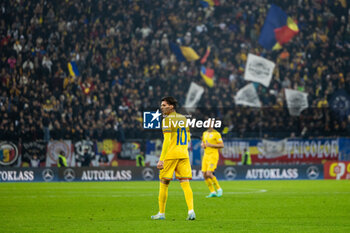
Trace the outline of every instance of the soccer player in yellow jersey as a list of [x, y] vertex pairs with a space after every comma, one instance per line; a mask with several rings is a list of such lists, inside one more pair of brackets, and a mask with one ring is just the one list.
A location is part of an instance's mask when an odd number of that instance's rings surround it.
[[188, 209], [188, 215], [187, 220], [194, 220], [196, 218], [193, 205], [193, 193], [189, 181], [192, 177], [192, 172], [189, 159], [188, 146], [190, 139], [189, 127], [186, 127], [187, 118], [175, 111], [177, 103], [176, 99], [172, 97], [166, 97], [162, 99], [161, 108], [164, 118], [162, 123], [162, 127], [164, 138], [162, 152], [157, 167], [160, 171], [159, 177], [160, 179], [160, 187], [158, 200], [159, 202], [159, 212], [155, 215], [150, 217], [153, 219], [158, 220], [165, 219], [165, 210], [168, 193], [168, 188], [170, 181], [175, 173], [176, 178], [180, 180], [180, 183], [183, 190]]
[[[220, 133], [211, 127], [203, 133], [201, 146], [204, 148], [204, 154], [202, 160], [202, 172], [206, 183], [211, 193], [207, 196], [208, 198], [215, 197], [222, 197], [223, 191], [213, 173], [217, 167], [217, 165], [219, 158], [219, 149], [224, 147], [223, 141]], [[217, 192], [214, 192], [216, 188]]]

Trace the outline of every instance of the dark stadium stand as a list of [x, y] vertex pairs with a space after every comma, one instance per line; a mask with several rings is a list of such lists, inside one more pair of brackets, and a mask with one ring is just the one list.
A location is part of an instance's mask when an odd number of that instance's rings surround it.
[[[142, 129], [142, 114], [144, 110], [158, 108], [161, 97], [171, 95], [184, 104], [189, 85], [193, 80], [206, 88], [198, 107], [214, 109], [228, 130], [223, 137], [250, 137], [281, 138], [289, 137], [350, 136], [350, 120], [349, 111], [341, 114], [331, 109], [330, 102], [334, 94], [341, 90], [350, 93], [349, 51], [350, 47], [350, 25], [349, 8], [342, 5], [343, 1], [286, 1], [248, 0], [220, 1], [220, 5], [214, 8], [203, 8], [200, 1], [155, 0], [143, 1], [83, 1], [79, 0], [63, 1], [6, 1], [1, 3], [1, 48], [0, 140], [21, 141], [60, 139], [80, 140], [84, 138], [99, 140], [107, 138], [116, 138], [120, 141], [155, 136]], [[276, 62], [276, 67], [270, 87], [258, 86], [258, 94], [263, 105], [262, 110], [235, 106], [233, 98], [239, 89], [244, 86], [243, 72], [248, 53], [258, 54]], [[282, 50], [266, 51], [257, 42], [270, 3], [278, 4], [290, 16], [298, 21], [300, 32], [292, 41], [284, 45]], [[209, 44], [212, 50], [207, 62], [215, 71], [215, 87], [208, 88], [199, 75], [198, 62], [178, 62], [169, 48], [169, 42], [180, 41], [191, 47], [202, 57]], [[308, 92], [309, 108], [298, 117], [288, 115], [283, 88], [290, 88]], [[77, 77], [71, 77], [67, 64], [71, 61], [75, 62], [80, 73]]]

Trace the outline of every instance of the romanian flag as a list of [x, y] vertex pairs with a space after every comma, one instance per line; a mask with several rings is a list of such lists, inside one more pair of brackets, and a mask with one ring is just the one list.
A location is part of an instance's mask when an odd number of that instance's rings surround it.
[[202, 77], [205, 82], [209, 87], [213, 87], [214, 85], [214, 79], [213, 81], [214, 75], [214, 70], [209, 68], [204, 68], [206, 67], [202, 66], [200, 72], [201, 77]]
[[199, 4], [201, 4], [203, 8], [206, 8], [210, 6], [211, 7], [215, 6], [219, 6], [220, 5], [220, 1], [218, 0], [203, 0], [199, 2], [201, 3]]
[[212, 6], [210, 7], [214, 6], [214, 1], [212, 0], [202, 0], [201, 2], [200, 0], [200, 5], [201, 3], [202, 7], [206, 8], [210, 6]]
[[172, 51], [176, 56], [176, 57], [179, 62], [186, 61], [195, 61], [199, 59], [200, 58], [196, 52], [190, 47], [186, 46], [178, 46], [175, 44], [171, 42], [170, 43], [170, 47]]
[[73, 61], [72, 61], [68, 63], [68, 69], [71, 76], [74, 77], [80, 76], [80, 74], [77, 67], [76, 63]]
[[1, 150], [0, 151], [0, 161], [5, 163], [9, 163], [10, 161], [14, 160], [14, 159], [16, 155], [16, 151], [13, 149], [3, 149]]
[[274, 50], [281, 49], [282, 45], [290, 41], [299, 31], [297, 23], [290, 17], [288, 17], [286, 13], [279, 7], [273, 4], [272, 4], [269, 10], [259, 38], [259, 42], [265, 49], [270, 50]]

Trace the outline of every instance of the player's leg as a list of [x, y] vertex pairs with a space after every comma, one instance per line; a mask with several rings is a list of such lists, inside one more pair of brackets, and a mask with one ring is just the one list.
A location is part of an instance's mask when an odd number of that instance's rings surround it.
[[186, 202], [188, 209], [188, 215], [187, 220], [195, 220], [196, 216], [195, 216], [193, 200], [193, 193], [190, 184], [189, 180], [192, 179], [192, 172], [189, 159], [180, 159], [176, 169], [175, 170], [176, 178], [180, 180], [180, 183], [183, 190]]
[[205, 173], [205, 177], [206, 177], [205, 181], [210, 191], [209, 195], [205, 197], [208, 197], [206, 198], [216, 197], [217, 195], [215, 191], [214, 184], [213, 186], [213, 181], [212, 179], [213, 175], [211, 171], [206, 171]]
[[208, 199], [210, 197], [215, 197], [216, 195], [216, 193], [214, 188], [212, 179], [207, 175], [209, 171], [204, 171], [203, 174], [205, 181], [206, 185], [207, 185], [210, 192], [208, 196], [207, 195]]
[[217, 191], [217, 196], [220, 197], [223, 195], [223, 191], [220, 185], [219, 184], [219, 183], [216, 177], [213, 175], [213, 177], [211, 178], [213, 182], [213, 184], [215, 188]]
[[160, 220], [165, 219], [165, 210], [168, 194], [168, 188], [170, 181], [165, 180], [161, 180], [160, 182], [160, 186], [158, 199], [159, 207], [159, 212], [155, 215], [151, 217], [152, 219], [156, 220]]
[[188, 179], [181, 179], [180, 182], [181, 186], [183, 190], [186, 202], [188, 209], [188, 215], [187, 220], [195, 220], [195, 216], [193, 200], [193, 193], [191, 188], [190, 183]]
[[217, 193], [216, 193], [218, 197], [221, 197], [223, 193], [222, 189], [219, 184], [217, 180], [217, 179], [214, 174], [213, 174], [217, 167], [218, 162], [219, 158], [218, 156], [214, 156], [216, 157], [212, 157], [210, 163], [210, 174], [207, 175], [211, 178], [211, 179], [214, 186], [217, 191]]
[[170, 181], [172, 178], [176, 164], [176, 161], [172, 160], [168, 160], [164, 161], [164, 167], [160, 172], [159, 179], [160, 177], [160, 186], [158, 199], [159, 207], [159, 212], [155, 215], [151, 216], [152, 219], [157, 220], [161, 220], [165, 219], [165, 210], [168, 194], [168, 188]]
[[207, 172], [207, 176], [210, 177], [211, 180], [213, 185], [217, 191], [216, 194], [217, 197], [221, 197], [223, 193], [223, 191], [218, 182], [217, 179], [213, 173], [214, 172], [209, 171], [211, 172]]
[[204, 179], [205, 182], [209, 189], [210, 193], [207, 197], [215, 197], [216, 195], [215, 189], [214, 188], [213, 183], [210, 177], [207, 176], [207, 172], [209, 168], [209, 161], [207, 156], [204, 156], [202, 160], [202, 171]]

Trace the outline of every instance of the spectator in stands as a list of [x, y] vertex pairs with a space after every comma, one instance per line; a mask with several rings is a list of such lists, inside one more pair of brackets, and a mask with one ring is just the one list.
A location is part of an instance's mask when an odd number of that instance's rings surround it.
[[40, 160], [36, 154], [34, 154], [30, 161], [30, 166], [33, 167], [40, 167]]
[[91, 163], [92, 157], [91, 153], [89, 152], [88, 148], [85, 148], [84, 151], [83, 155], [81, 160], [82, 160], [81, 166], [84, 167], [89, 167]]
[[109, 159], [107, 153], [103, 150], [101, 153], [99, 160], [99, 165], [102, 166], [109, 166]]

